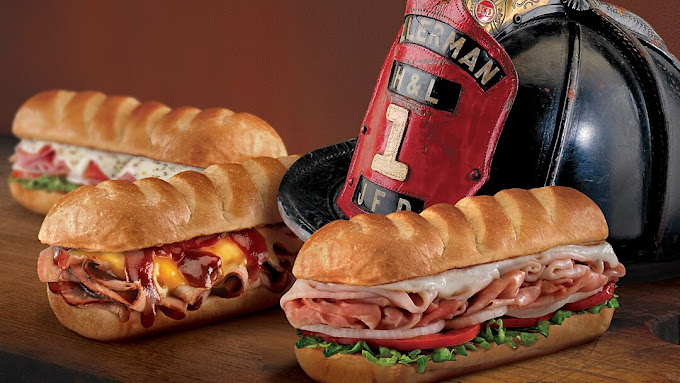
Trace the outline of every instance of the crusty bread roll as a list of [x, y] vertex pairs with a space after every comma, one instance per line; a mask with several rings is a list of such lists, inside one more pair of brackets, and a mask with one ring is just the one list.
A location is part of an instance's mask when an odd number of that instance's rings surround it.
[[168, 182], [155, 178], [142, 179], [133, 183], [124, 181], [106, 181], [94, 186], [81, 187], [66, 195], [50, 209], [40, 229], [39, 238], [45, 244], [90, 251], [119, 252], [139, 249], [187, 240], [198, 236], [232, 231], [281, 222], [276, 202], [276, 195], [282, 176], [299, 156], [289, 156], [278, 158], [259, 157], [247, 160], [240, 164], [213, 165], [207, 168], [203, 174], [191, 171], [182, 172], [171, 178]]
[[435, 205], [418, 214], [410, 212], [397, 212], [384, 216], [373, 214], [358, 215], [347, 221], [335, 221], [321, 228], [305, 243], [298, 256], [293, 271], [296, 277], [320, 282], [364, 286], [372, 286], [437, 274], [455, 268], [462, 268], [537, 253], [562, 245], [600, 243], [608, 237], [608, 228], [602, 212], [594, 202], [577, 190], [565, 187], [553, 186], [529, 190], [515, 189], [504, 190], [493, 196], [476, 196], [462, 199], [455, 206], [444, 204]]
[[194, 311], [187, 311], [184, 319], [176, 320], [164, 315], [156, 315], [153, 326], [146, 328], [142, 326], [139, 312], [131, 312], [130, 319], [122, 323], [115, 314], [104, 309], [85, 307], [71, 306], [58, 294], [52, 292], [47, 287], [47, 293], [50, 305], [59, 321], [67, 328], [85, 337], [103, 341], [112, 341], [150, 335], [171, 330], [196, 327], [202, 324], [245, 314], [275, 306], [282, 293], [275, 294], [260, 286], [246, 291], [238, 297], [226, 299], [210, 295], [206, 298], [199, 309]]
[[309, 348], [295, 349], [297, 360], [305, 372], [313, 379], [318, 382], [434, 382], [530, 358], [555, 352], [594, 340], [606, 331], [610, 324], [614, 310], [610, 308], [603, 308], [599, 314], [576, 315], [564, 320], [562, 325], [551, 325], [548, 339], [542, 337], [530, 347], [520, 346], [516, 350], [506, 345], [495, 345], [489, 350], [468, 351], [467, 356], [457, 356], [456, 360], [440, 363], [429, 362], [424, 373], [418, 373], [416, 367], [400, 364], [384, 367], [370, 362], [360, 354], [337, 354], [327, 358], [319, 348]]
[[121, 96], [107, 96], [102, 93], [93, 91], [75, 92], [63, 90], [53, 90], [39, 93], [27, 100], [16, 113], [13, 124], [13, 133], [20, 138], [55, 142], [148, 157], [153, 159], [198, 167], [206, 167], [213, 164], [241, 162], [248, 158], [260, 156], [278, 157], [287, 155], [284, 144], [275, 130], [267, 123], [255, 116], [247, 113], [235, 113], [225, 108], [216, 108], [201, 110], [191, 107], [172, 108], [157, 102], [140, 103], [136, 98]]
[[63, 197], [66, 193], [54, 191], [40, 190], [41, 189], [33, 190], [24, 188], [22, 185], [16, 182], [9, 182], [9, 186], [10, 192], [14, 199], [18, 201], [24, 207], [38, 214], [45, 214], [59, 199]]

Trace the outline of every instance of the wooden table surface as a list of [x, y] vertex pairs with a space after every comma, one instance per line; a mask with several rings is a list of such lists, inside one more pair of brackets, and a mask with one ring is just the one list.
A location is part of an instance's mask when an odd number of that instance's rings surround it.
[[[306, 382], [311, 381], [297, 365], [293, 350], [296, 336], [281, 310], [277, 308], [195, 329], [128, 342], [104, 343], [83, 338], [61, 326], [48, 305], [44, 284], [38, 280], [36, 269], [37, 255], [44, 247], [36, 238], [42, 218], [23, 209], [13, 201], [6, 187], [0, 187], [0, 208], [3, 218], [0, 222], [0, 285], [5, 289], [0, 296], [0, 381], [173, 381], [266, 382]], [[459, 382], [680, 382], [680, 346], [659, 340], [648, 328], [657, 318], [680, 314], [680, 278], [661, 282], [621, 286], [618, 291], [622, 308], [617, 310], [610, 330], [595, 342], [555, 354], [459, 378]], [[0, 158], [8, 158], [16, 140], [0, 137]], [[0, 179], [6, 179], [9, 174], [10, 164], [0, 159]]]

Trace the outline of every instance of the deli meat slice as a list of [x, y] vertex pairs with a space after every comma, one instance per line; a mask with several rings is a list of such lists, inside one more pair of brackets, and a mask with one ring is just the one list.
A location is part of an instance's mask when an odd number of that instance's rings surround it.
[[288, 292], [282, 298], [281, 302], [282, 306], [288, 301], [304, 298], [319, 298], [333, 300], [358, 300], [384, 298], [394, 306], [415, 313], [424, 313], [437, 295], [433, 292], [411, 293], [384, 289], [358, 286], [350, 286], [328, 283], [328, 284], [307, 280], [299, 279]]
[[14, 164], [13, 168], [49, 176], [64, 175], [68, 175], [70, 170], [64, 161], [56, 160], [56, 152], [50, 145], [45, 145], [37, 153], [32, 153], [25, 151], [19, 147], [16, 148], [15, 153], [10, 159]]
[[[357, 286], [346, 286], [334, 284], [326, 284], [305, 280], [298, 280], [291, 290], [282, 299], [282, 305], [293, 325], [299, 328], [311, 324], [325, 324], [337, 327], [386, 330], [395, 329], [412, 328], [421, 320], [422, 316], [431, 306], [437, 293], [426, 292], [410, 294], [402, 291], [393, 291], [382, 289], [374, 289]], [[437, 309], [437, 304], [431, 310]]]
[[463, 300], [437, 300], [430, 305], [430, 306], [416, 325], [416, 327], [425, 326], [429, 324], [443, 319], [445, 320], [449, 320], [458, 315], [462, 314], [467, 309], [468, 302]]
[[54, 250], [52, 246], [41, 251], [39, 256], [38, 263], [38, 275], [41, 282], [58, 282], [62, 271], [60, 267], [54, 262]]
[[[395, 290], [396, 286], [419, 286], [410, 282], [371, 287], [342, 285], [298, 279], [291, 289], [281, 300], [281, 304], [291, 324], [298, 328], [321, 325], [337, 328], [376, 330], [403, 330], [422, 327], [441, 320], [447, 320], [447, 328], [462, 328], [508, 314], [515, 314], [520, 317], [553, 309], [557, 304], [586, 298], [599, 292], [605, 284], [616, 281], [625, 274], [625, 268], [614, 258], [600, 258], [589, 256], [588, 249], [581, 253], [574, 251], [574, 247], [565, 247], [505, 262], [514, 262], [516, 269], [508, 269], [499, 276], [480, 285], [476, 280], [463, 289], [468, 295], [439, 296], [439, 291], [422, 289], [418, 292]], [[598, 247], [606, 250], [611, 248], [607, 245]], [[469, 286], [478, 286], [470, 292]], [[488, 270], [488, 265], [480, 265]], [[441, 276], [432, 277], [441, 280]]]

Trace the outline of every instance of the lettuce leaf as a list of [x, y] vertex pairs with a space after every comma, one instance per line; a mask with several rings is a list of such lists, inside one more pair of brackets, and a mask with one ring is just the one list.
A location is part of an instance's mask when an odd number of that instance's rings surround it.
[[560, 310], [556, 311], [552, 318], [551, 317], [550, 322], [557, 325], [561, 325], [565, 319], [569, 318], [573, 313], [572, 311], [566, 310]]
[[49, 176], [45, 175], [37, 178], [31, 179], [9, 177], [9, 181], [19, 183], [24, 189], [35, 190], [43, 189], [49, 192], [60, 192], [67, 193], [81, 186], [81, 185], [70, 182], [63, 176]]
[[565, 320], [573, 315], [582, 315], [592, 313], [599, 313], [604, 307], [618, 308], [619, 304], [616, 295], [605, 303], [577, 312], [565, 310], [558, 310], [549, 321], [541, 321], [535, 327], [507, 329], [503, 327], [503, 321], [499, 318], [488, 321], [480, 330], [479, 334], [472, 340], [463, 344], [426, 350], [417, 349], [406, 352], [383, 347], [374, 350], [363, 340], [351, 345], [345, 345], [334, 342], [328, 342], [318, 337], [304, 335], [298, 330], [299, 339], [296, 345], [297, 348], [322, 348], [325, 356], [329, 357], [338, 354], [360, 354], [370, 362], [382, 366], [392, 366], [397, 364], [416, 365], [418, 373], [424, 373], [429, 362], [440, 363], [451, 361], [455, 361], [457, 356], [467, 356], [469, 352], [477, 352], [491, 349], [494, 344], [498, 346], [505, 345], [514, 349], [520, 347], [531, 347], [542, 337], [548, 337], [550, 325], [561, 325]]
[[431, 356], [433, 362], [437, 363], [441, 363], [447, 361], [454, 361], [456, 360], [455, 356], [455, 352], [449, 348], [444, 347], [442, 348], [437, 348], [432, 351]]

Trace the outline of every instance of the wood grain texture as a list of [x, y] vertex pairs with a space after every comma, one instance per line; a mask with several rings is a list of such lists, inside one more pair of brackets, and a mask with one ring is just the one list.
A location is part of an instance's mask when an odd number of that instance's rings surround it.
[[[0, 353], [17, 357], [33, 380], [48, 380], [51, 365], [58, 376], [64, 376], [64, 369], [75, 370], [72, 379], [85, 374], [118, 381], [142, 381], [289, 382], [302, 383], [311, 381], [297, 365], [293, 349], [297, 337], [280, 309], [273, 309], [195, 329], [130, 342], [104, 343], [85, 339], [61, 326], [50, 309], [43, 284], [38, 280], [36, 265], [38, 254], [44, 247], [36, 240], [42, 217], [20, 207], [11, 197], [6, 186], [0, 188], [0, 210], [4, 214], [0, 224], [0, 282], [4, 289], [0, 297]], [[459, 378], [452, 382], [596, 382], [680, 382], [680, 346], [657, 340], [647, 327], [652, 319], [680, 311], [680, 279], [662, 282], [622, 286], [618, 291], [623, 308], [616, 311], [611, 329], [596, 342], [555, 354]], [[16, 140], [1, 138], [0, 143], [0, 158], [8, 158]], [[5, 180], [9, 173], [9, 162], [0, 161], [0, 177]], [[18, 370], [0, 371], [0, 380], [13, 375]]]

